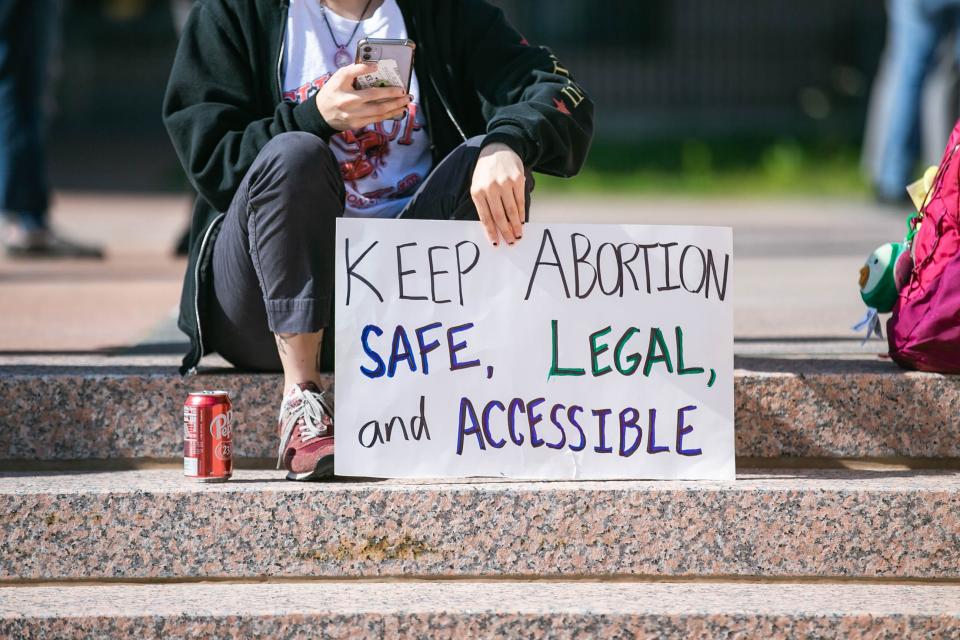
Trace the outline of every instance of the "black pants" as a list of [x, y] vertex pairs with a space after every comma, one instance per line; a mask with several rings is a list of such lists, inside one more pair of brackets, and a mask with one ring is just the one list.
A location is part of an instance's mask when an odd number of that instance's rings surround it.
[[[263, 148], [249, 170], [234, 197], [213, 250], [213, 301], [207, 339], [211, 347], [238, 368], [259, 371], [281, 371], [273, 333], [313, 333], [333, 325], [334, 293], [335, 219], [343, 215], [345, 192], [339, 167], [329, 146], [313, 134], [295, 132], [278, 135]], [[469, 193], [471, 179], [484, 137], [478, 136], [465, 141], [436, 166], [401, 213], [403, 218], [477, 220], [477, 213]], [[325, 331], [321, 359], [325, 369], [332, 369], [334, 331]], [[526, 209], [528, 214], [533, 183], [532, 174], [526, 173]]]

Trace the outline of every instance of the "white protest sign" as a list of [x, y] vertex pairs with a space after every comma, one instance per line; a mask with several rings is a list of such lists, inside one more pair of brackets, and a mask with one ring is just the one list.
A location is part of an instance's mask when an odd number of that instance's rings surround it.
[[336, 307], [336, 474], [346, 476], [427, 478], [482, 476], [549, 479], [733, 479], [735, 470], [733, 377], [732, 234], [729, 228], [626, 225], [526, 224], [523, 239], [513, 246], [491, 247], [477, 222], [341, 219], [337, 220]]

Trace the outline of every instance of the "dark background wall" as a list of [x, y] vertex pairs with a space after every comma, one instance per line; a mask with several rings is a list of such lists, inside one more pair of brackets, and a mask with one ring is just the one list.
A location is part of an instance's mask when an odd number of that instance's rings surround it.
[[808, 0], [800, 3], [765, 0], [646, 0], [627, 2], [616, 0], [504, 0], [500, 2], [531, 41], [550, 45], [567, 63], [594, 98], [603, 117], [599, 121], [602, 134], [633, 137], [746, 132], [814, 132], [823, 127], [847, 129], [856, 134], [862, 122], [867, 85], [876, 68], [884, 33], [883, 3], [872, 0]]
[[[873, 0], [807, 0], [803, 2], [751, 0], [497, 0], [525, 36], [534, 44], [548, 44], [563, 60], [597, 103], [598, 138], [622, 141], [740, 135], [840, 136], [856, 140], [861, 132], [869, 87], [885, 37], [883, 3]], [[68, 188], [129, 189], [177, 189], [184, 184], [159, 120], [160, 100], [176, 41], [170, 1], [162, 0], [76, 0], [67, 3], [63, 27], [63, 53], [55, 91], [53, 162], [56, 184]]]

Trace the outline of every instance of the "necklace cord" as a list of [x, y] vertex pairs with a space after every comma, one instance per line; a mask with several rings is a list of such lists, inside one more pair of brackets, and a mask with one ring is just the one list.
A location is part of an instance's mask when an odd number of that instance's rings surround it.
[[356, 34], [361, 24], [365, 18], [366, 13], [372, 3], [372, 0], [368, 0], [348, 40], [342, 45], [337, 41], [327, 15], [325, 3], [321, 2], [320, 5], [323, 18], [332, 39], [338, 50], [345, 50], [349, 46]]

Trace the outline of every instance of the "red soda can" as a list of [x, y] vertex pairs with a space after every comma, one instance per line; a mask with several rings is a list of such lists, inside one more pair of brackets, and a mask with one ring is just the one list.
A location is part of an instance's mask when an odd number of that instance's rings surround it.
[[184, 474], [190, 479], [202, 482], [225, 482], [232, 476], [232, 404], [226, 391], [202, 391], [189, 394], [184, 406]]

